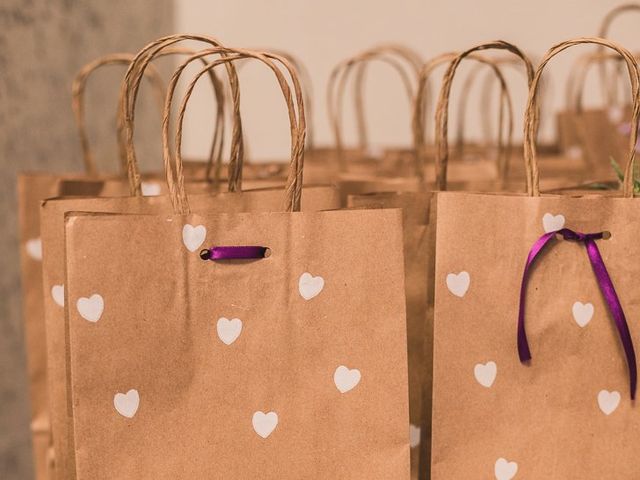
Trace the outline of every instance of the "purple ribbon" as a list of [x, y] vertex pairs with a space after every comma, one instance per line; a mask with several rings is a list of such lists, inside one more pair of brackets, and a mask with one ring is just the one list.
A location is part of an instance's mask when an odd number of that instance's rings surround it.
[[526, 290], [531, 266], [538, 256], [557, 234], [561, 234], [565, 240], [585, 243], [586, 250], [601, 291], [616, 325], [625, 353], [629, 371], [631, 400], [635, 398], [637, 383], [637, 371], [636, 358], [632, 339], [622, 307], [595, 240], [604, 238], [604, 232], [589, 234], [584, 234], [564, 228], [557, 231], [547, 233], [538, 239], [530, 250], [524, 270], [520, 294], [520, 298], [517, 339], [520, 362], [526, 362], [532, 359], [525, 328], [525, 312]]
[[200, 257], [204, 260], [210, 260], [214, 261], [218, 260], [241, 259], [258, 259], [265, 258], [269, 247], [257, 246], [218, 246], [203, 250], [200, 253]]

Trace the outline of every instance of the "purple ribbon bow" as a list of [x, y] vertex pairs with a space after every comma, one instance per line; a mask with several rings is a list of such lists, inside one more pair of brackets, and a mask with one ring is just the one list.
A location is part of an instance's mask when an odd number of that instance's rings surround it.
[[635, 398], [637, 383], [637, 373], [636, 358], [632, 339], [622, 307], [595, 240], [604, 238], [605, 232], [586, 234], [575, 232], [566, 228], [547, 233], [538, 239], [530, 250], [524, 270], [520, 294], [520, 298], [517, 339], [520, 362], [526, 362], [532, 359], [525, 328], [525, 310], [526, 290], [531, 266], [538, 256], [557, 234], [562, 235], [565, 240], [584, 243], [600, 289], [604, 297], [617, 328], [625, 353], [629, 371], [631, 400]]

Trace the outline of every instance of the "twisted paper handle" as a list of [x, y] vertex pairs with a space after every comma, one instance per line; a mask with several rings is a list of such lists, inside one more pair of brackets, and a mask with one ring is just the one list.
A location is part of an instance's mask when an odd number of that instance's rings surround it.
[[623, 196], [628, 197], [633, 197], [633, 168], [635, 156], [635, 147], [638, 135], [638, 121], [640, 117], [640, 81], [638, 65], [632, 54], [625, 48], [611, 41], [600, 38], [577, 38], [560, 43], [550, 48], [541, 61], [536, 71], [529, 90], [529, 95], [525, 112], [524, 133], [524, 153], [527, 177], [527, 191], [530, 196], [540, 196], [539, 181], [539, 172], [536, 154], [536, 140], [538, 128], [538, 103], [539, 87], [542, 74], [546, 66], [553, 57], [567, 49], [581, 44], [594, 44], [608, 48], [618, 53], [623, 59], [626, 64], [630, 78], [633, 107], [629, 145], [629, 158], [625, 170], [623, 185]]
[[505, 50], [514, 54], [522, 60], [526, 68], [529, 83], [533, 77], [533, 67], [531, 62], [527, 56], [517, 47], [507, 42], [501, 41], [495, 41], [473, 47], [461, 53], [454, 58], [448, 68], [445, 74], [440, 92], [436, 114], [436, 145], [437, 149], [436, 164], [436, 186], [438, 189], [445, 190], [447, 186], [447, 171], [449, 151], [448, 146], [448, 114], [449, 100], [453, 79], [457, 69], [462, 60], [475, 52], [493, 49], [501, 50]]
[[[290, 170], [285, 189], [285, 210], [291, 212], [300, 210], [300, 204], [303, 180], [302, 176], [305, 134], [306, 130], [303, 94], [295, 69], [282, 57], [266, 52], [255, 52], [250, 50], [221, 47], [217, 47], [199, 52], [178, 67], [172, 78], [165, 103], [163, 126], [163, 155], [167, 172], [171, 171], [170, 164], [171, 159], [169, 143], [169, 121], [174, 92], [181, 74], [190, 61], [201, 56], [224, 53], [225, 57], [219, 59], [205, 66], [189, 83], [179, 110], [175, 142], [176, 151], [175, 156], [177, 185], [175, 189], [170, 189], [175, 208], [180, 213], [187, 213], [189, 209], [188, 199], [184, 187], [184, 178], [182, 170], [181, 146], [184, 117], [187, 105], [197, 81], [207, 72], [219, 65], [247, 58], [258, 60], [267, 65], [274, 73], [284, 95], [289, 114], [291, 138], [291, 157]], [[230, 165], [229, 187], [231, 191], [239, 191], [241, 184], [241, 170], [236, 174], [234, 166]], [[296, 99], [294, 104], [289, 85], [285, 77], [272, 60], [279, 62], [286, 68], [293, 83]], [[233, 107], [239, 110], [239, 104]]]
[[[85, 92], [88, 79], [95, 71], [103, 67], [111, 65], [129, 65], [135, 56], [128, 53], [112, 53], [98, 58], [84, 65], [75, 76], [72, 83], [72, 107], [80, 141], [85, 169], [89, 175], [95, 175], [97, 170], [87, 131], [85, 115]], [[144, 73], [152, 84], [154, 95], [162, 113], [164, 101], [164, 86], [161, 78], [155, 67]]]
[[[144, 47], [135, 57], [128, 69], [121, 87], [120, 105], [123, 120], [119, 137], [123, 139], [123, 147], [127, 161], [126, 169], [128, 173], [131, 195], [141, 195], [141, 180], [133, 141], [135, 107], [141, 79], [148, 65], [156, 56], [161, 55], [164, 50], [178, 42], [190, 40], [208, 44], [215, 47], [221, 45], [219, 41], [213, 37], [201, 35], [179, 34], [160, 38]], [[237, 92], [238, 87], [237, 76], [232, 64], [227, 64], [227, 70], [231, 92]], [[235, 129], [232, 133], [232, 141], [241, 138], [241, 122], [235, 122]], [[171, 171], [171, 180], [168, 180], [170, 191], [175, 188], [175, 173]], [[219, 105], [224, 104], [223, 100]]]

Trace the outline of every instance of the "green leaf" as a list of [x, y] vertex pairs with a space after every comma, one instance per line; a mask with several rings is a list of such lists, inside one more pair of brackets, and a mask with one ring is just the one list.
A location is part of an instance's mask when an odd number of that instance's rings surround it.
[[619, 181], [622, 182], [624, 179], [624, 174], [622, 170], [618, 164], [613, 157], [610, 157], [610, 162], [614, 170], [615, 171]]

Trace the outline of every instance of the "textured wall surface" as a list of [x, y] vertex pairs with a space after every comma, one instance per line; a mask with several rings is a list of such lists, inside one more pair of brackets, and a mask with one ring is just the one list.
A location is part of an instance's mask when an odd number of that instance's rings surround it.
[[[70, 86], [74, 73], [85, 63], [100, 55], [117, 51], [136, 51], [149, 41], [172, 31], [173, 0], [118, 0], [83, 2], [68, 0], [1, 0], [0, 5], [0, 250], [0, 385], [0, 477], [4, 480], [24, 480], [32, 477], [27, 392], [20, 307], [19, 277], [15, 190], [16, 172], [32, 170], [59, 171], [79, 171], [82, 165], [79, 146], [70, 106]], [[115, 154], [113, 127], [118, 80], [124, 72], [113, 66], [108, 73], [98, 74], [88, 87], [87, 115], [89, 119], [90, 135], [101, 164], [105, 165]], [[158, 124], [144, 121], [147, 116], [158, 114], [143, 107], [136, 131], [142, 158], [152, 158], [158, 151]]]

